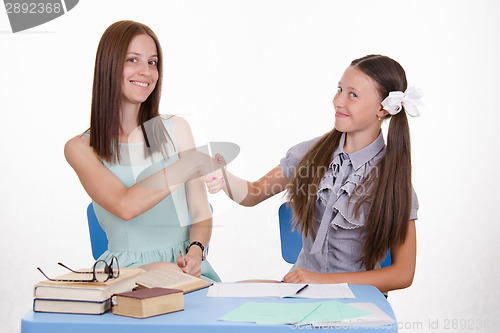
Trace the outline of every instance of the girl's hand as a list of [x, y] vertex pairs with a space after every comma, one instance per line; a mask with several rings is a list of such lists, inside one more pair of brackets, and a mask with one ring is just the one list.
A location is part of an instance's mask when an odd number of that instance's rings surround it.
[[313, 272], [311, 271], [300, 268], [297, 268], [291, 272], [286, 275], [282, 280], [286, 283], [334, 283], [326, 279], [326, 274]]
[[218, 192], [223, 189], [224, 181], [224, 179], [222, 175], [222, 171], [219, 169], [214, 172], [207, 175], [202, 178], [206, 185], [209, 193], [214, 194]]

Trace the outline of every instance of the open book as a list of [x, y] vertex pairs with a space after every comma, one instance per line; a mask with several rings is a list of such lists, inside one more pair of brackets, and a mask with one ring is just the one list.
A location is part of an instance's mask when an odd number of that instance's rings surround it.
[[205, 280], [177, 271], [169, 269], [157, 269], [159, 270], [146, 271], [136, 278], [135, 282], [139, 287], [150, 288], [158, 287], [162, 288], [179, 289], [186, 293], [208, 287], [213, 284]]

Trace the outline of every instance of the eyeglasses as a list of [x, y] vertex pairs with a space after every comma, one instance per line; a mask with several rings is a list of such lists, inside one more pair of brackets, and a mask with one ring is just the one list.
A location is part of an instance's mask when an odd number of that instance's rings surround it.
[[[100, 260], [96, 261], [93, 267], [91, 272], [77, 271], [73, 270], [65, 265], [59, 262], [58, 264], [74, 273], [79, 274], [92, 274], [92, 279], [54, 279], [50, 278], [44, 273], [40, 267], [36, 267], [47, 279], [51, 281], [68, 282], [105, 282], [112, 278], [118, 278], [120, 272], [117, 257], [113, 256], [109, 265], [104, 260]], [[104, 269], [100, 270], [97, 268], [102, 265], [104, 265]]]

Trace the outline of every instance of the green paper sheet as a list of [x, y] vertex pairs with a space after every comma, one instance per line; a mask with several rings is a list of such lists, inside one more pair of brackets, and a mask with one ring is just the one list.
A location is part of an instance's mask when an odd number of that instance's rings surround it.
[[319, 303], [274, 303], [252, 302], [247, 302], [219, 318], [219, 320], [245, 322], [254, 322], [258, 324], [292, 324], [300, 322], [311, 313], [319, 306]]
[[243, 322], [253, 322], [259, 324], [299, 324], [299, 325], [338, 322], [347, 319], [356, 318], [372, 314], [367, 312], [337, 301], [325, 301], [327, 302], [303, 303], [276, 303], [254, 302], [246, 302], [242, 305], [219, 318], [219, 320]]

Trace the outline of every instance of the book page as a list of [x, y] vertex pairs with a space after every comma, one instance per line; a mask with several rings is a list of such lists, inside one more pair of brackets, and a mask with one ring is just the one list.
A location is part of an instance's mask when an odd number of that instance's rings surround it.
[[137, 276], [136, 282], [137, 284], [148, 288], [157, 287], [177, 289], [187, 290], [184, 287], [188, 285], [195, 284], [200, 286], [204, 286], [209, 285], [209, 283], [199, 278], [180, 272], [175, 271], [170, 269], [159, 269], [145, 272], [138, 277]]

